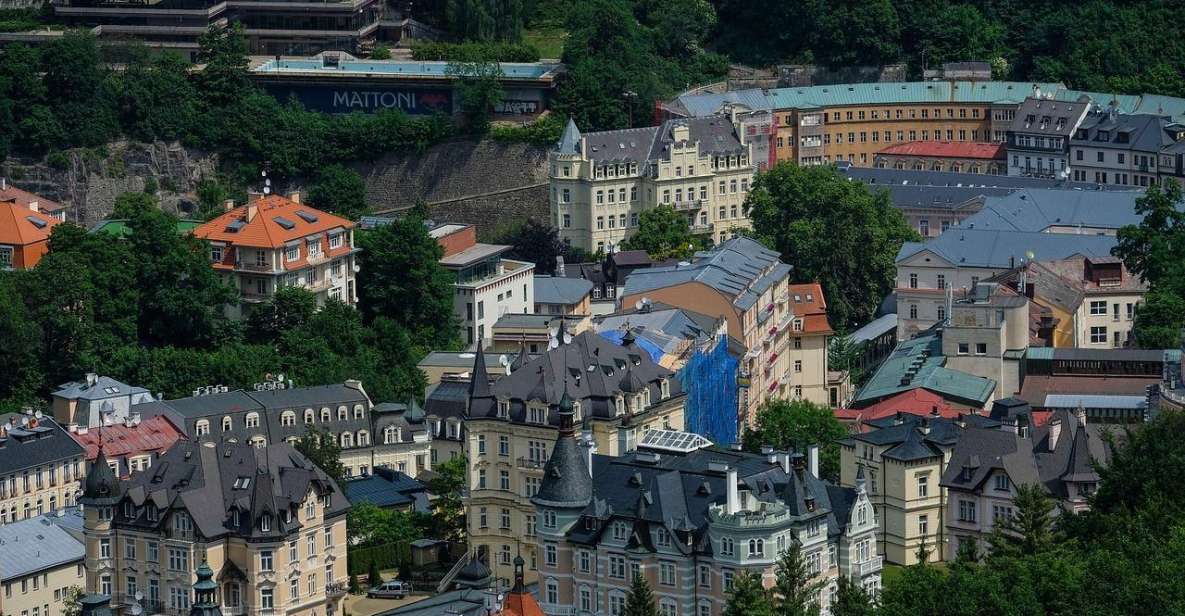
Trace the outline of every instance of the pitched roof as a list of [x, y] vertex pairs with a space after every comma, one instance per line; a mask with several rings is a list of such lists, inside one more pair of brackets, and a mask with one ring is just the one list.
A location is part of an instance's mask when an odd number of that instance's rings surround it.
[[11, 414], [8, 423], [0, 424], [0, 474], [9, 474], [25, 469], [82, 456], [84, 450], [65, 430], [49, 417], [36, 418]]
[[1001, 160], [1005, 158], [1004, 143], [959, 142], [951, 141], [912, 141], [889, 146], [877, 152], [878, 155], [909, 156], [970, 159]]
[[[675, 142], [674, 131], [677, 126], [686, 126], [688, 130], [688, 141], [697, 143], [701, 154], [712, 154], [743, 153], [748, 150], [742, 145], [734, 127], [728, 118], [715, 116], [710, 117], [669, 120], [658, 126], [644, 127], [588, 133], [584, 135], [585, 154], [589, 159], [602, 163], [650, 163], [670, 159], [670, 146]], [[564, 147], [563, 141], [556, 147]]]
[[69, 526], [63, 524], [67, 517], [80, 518], [79, 509], [69, 509], [17, 521], [0, 526], [0, 579], [6, 582], [43, 571], [77, 562], [81, 564], [85, 555], [85, 549], [80, 537], [68, 531]]
[[895, 416], [898, 412], [921, 416], [931, 416], [936, 408], [939, 416], [945, 419], [956, 419], [963, 412], [954, 408], [939, 394], [920, 388], [916, 388], [902, 392], [860, 409], [835, 409], [834, 413], [837, 419], [863, 423]]
[[36, 194], [18, 188], [6, 180], [1, 180], [0, 185], [0, 202], [7, 201], [14, 201], [18, 205], [28, 209], [35, 203], [38, 211], [48, 214], [56, 218], [65, 206]]
[[195, 229], [193, 234], [199, 238], [241, 246], [272, 248], [281, 248], [288, 242], [337, 228], [350, 229], [356, 224], [344, 218], [315, 209], [305, 204], [295, 202], [285, 197], [274, 194], [255, 198], [247, 204], [225, 212]]
[[926, 242], [907, 242], [902, 245], [896, 259], [898, 263], [924, 251], [931, 251], [947, 261], [962, 267], [977, 267], [1001, 269], [1011, 267], [1032, 255], [1032, 259], [1045, 260], [1066, 258], [1076, 254], [1083, 254], [1087, 256], [1108, 255], [1117, 242], [1115, 236], [1030, 232], [1010, 230], [969, 228], [960, 226], [951, 228]]
[[99, 428], [88, 429], [84, 432], [73, 432], [69, 435], [86, 450], [86, 459], [93, 460], [97, 455], [101, 438], [104, 452], [109, 458], [153, 452], [162, 452], [184, 437], [183, 433], [170, 421], [164, 416], [154, 416], [130, 426], [125, 423], [117, 423]]
[[579, 278], [557, 277], [537, 274], [534, 278], [534, 302], [540, 304], [559, 304], [570, 305], [580, 303], [583, 299], [591, 294], [593, 283], [587, 280]]
[[1096, 110], [1086, 115], [1071, 139], [1071, 146], [1147, 151], [1157, 152], [1166, 146], [1173, 145], [1175, 141], [1166, 130], [1172, 122], [1169, 118], [1153, 115], [1133, 115], [1118, 113], [1111, 113], [1107, 110]]
[[559, 153], [564, 154], [575, 154], [579, 152], [582, 137], [580, 132], [573, 119], [569, 118], [557, 146]]
[[379, 466], [375, 466], [372, 474], [350, 478], [345, 485], [345, 492], [352, 505], [367, 501], [379, 507], [393, 507], [414, 504], [417, 511], [427, 511], [426, 485], [402, 472]]
[[1127, 225], [1139, 224], [1143, 217], [1136, 212], [1136, 202], [1143, 193], [1132, 191], [1082, 191], [1039, 189], [1020, 189], [1006, 196], [986, 198], [982, 210], [960, 222], [960, 228], [975, 229], [990, 229], [1033, 232], [1044, 232], [1053, 227], [1084, 227], [1117, 230]]
[[0, 200], [0, 244], [16, 246], [25, 246], [47, 241], [55, 225], [60, 224], [57, 219], [43, 212], [35, 212], [15, 202]]
[[921, 388], [929, 390], [950, 401], [977, 407], [983, 407], [991, 397], [997, 385], [996, 381], [944, 367], [946, 359], [942, 354], [941, 340], [937, 334], [931, 332], [900, 343], [855, 396], [851, 404], [851, 408], [862, 408], [910, 389]]
[[68, 382], [60, 385], [58, 390], [53, 392], [52, 396], [70, 400], [98, 400], [116, 396], [123, 396], [137, 394], [148, 394], [148, 390], [141, 387], [132, 386], [110, 377], [98, 375], [93, 384], [85, 380]]
[[898, 320], [897, 314], [893, 313], [881, 316], [862, 326], [858, 329], [847, 336], [849, 343], [858, 344], [873, 340], [891, 331], [896, 331]]
[[1027, 97], [1020, 105], [1007, 131], [1014, 133], [1071, 136], [1076, 125], [1089, 109], [1091, 105], [1088, 97], [1072, 100]]
[[740, 237], [725, 241], [710, 250], [697, 253], [691, 263], [635, 270], [627, 277], [624, 294], [631, 295], [695, 281], [710, 287], [725, 295], [739, 310], [746, 310], [754, 305], [763, 292], [789, 274], [792, 267], [780, 261], [780, 254], [747, 237]]
[[807, 283], [791, 284], [787, 286], [788, 302], [793, 313], [797, 317], [802, 318], [802, 332], [809, 333], [833, 333], [826, 314], [826, 302], [820, 283], [816, 282]]

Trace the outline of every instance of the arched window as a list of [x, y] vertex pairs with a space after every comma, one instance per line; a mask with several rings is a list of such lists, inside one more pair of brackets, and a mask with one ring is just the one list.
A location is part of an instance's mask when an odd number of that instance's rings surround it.
[[624, 397], [621, 395], [617, 395], [615, 400], [616, 412], [617, 415], [620, 416], [625, 414], [625, 408]]
[[365, 447], [369, 445], [369, 436], [368, 431], [364, 430], [360, 430], [357, 434], [357, 445], [360, 447]]
[[344, 421], [348, 419], [348, 408], [344, 405], [340, 405], [337, 410], [337, 419], [340, 421]]
[[288, 427], [294, 426], [296, 417], [295, 412], [290, 410], [284, 410], [281, 415], [281, 426]]
[[221, 423], [223, 432], [227, 432], [232, 430], [233, 426], [233, 422], [231, 416], [224, 416]]
[[320, 422], [325, 423], [331, 421], [331, 410], [327, 407], [323, 407], [320, 411]]
[[354, 419], [363, 419], [365, 412], [364, 406], [360, 403], [354, 405], [353, 409], [354, 413]]
[[251, 438], [249, 442], [253, 446], [257, 448], [262, 448], [267, 446], [266, 438], [260, 435]]
[[353, 434], [350, 432], [342, 432], [340, 439], [340, 446], [344, 448], [353, 446]]
[[315, 414], [312, 408], [306, 408], [304, 411], [304, 424], [313, 424], [315, 420]]
[[209, 434], [210, 427], [209, 420], [203, 419], [199, 420], [195, 423], [195, 436], [203, 436]]
[[395, 426], [390, 426], [385, 427], [383, 431], [383, 440], [384, 444], [391, 444], [396, 443], [396, 433]]
[[245, 427], [249, 429], [253, 428], [257, 428], [259, 425], [259, 414], [256, 412], [251, 412], [246, 415], [245, 420]]

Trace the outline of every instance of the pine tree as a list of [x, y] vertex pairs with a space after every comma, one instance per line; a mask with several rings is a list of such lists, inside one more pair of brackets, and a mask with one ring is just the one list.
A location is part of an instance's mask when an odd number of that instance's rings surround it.
[[816, 616], [819, 612], [817, 596], [823, 586], [823, 582], [817, 579], [811, 571], [798, 543], [794, 542], [790, 547], [782, 553], [776, 565], [775, 574], [776, 578], [774, 590], [773, 613], [777, 616]]
[[382, 584], [383, 581], [376, 561], [372, 560], [369, 565], [368, 578], [368, 585], [370, 588], [374, 588]]
[[1054, 515], [1055, 503], [1042, 487], [1035, 485], [1022, 485], [1017, 487], [1013, 502], [1015, 513], [998, 523], [989, 539], [992, 550], [991, 555], [997, 558], [1011, 556], [1029, 556], [1048, 551], [1060, 542], [1060, 534], [1054, 526]]
[[728, 602], [722, 616], [774, 616], [768, 591], [763, 587], [761, 579], [758, 575], [745, 571], [741, 571], [734, 577], [731, 588], [728, 592]]
[[658, 612], [655, 603], [653, 595], [647, 582], [641, 575], [635, 575], [629, 592], [626, 598], [626, 602], [623, 616], [658, 616]]
[[831, 616], [871, 616], [876, 612], [871, 596], [858, 584], [853, 580], [845, 576], [841, 576], [838, 581], [835, 603], [831, 607]]

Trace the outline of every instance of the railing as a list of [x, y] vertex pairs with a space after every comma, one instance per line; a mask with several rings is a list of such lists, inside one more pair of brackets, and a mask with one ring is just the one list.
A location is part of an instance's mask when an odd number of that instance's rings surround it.
[[542, 470], [546, 464], [547, 461], [533, 458], [523, 457], [519, 457], [517, 460], [517, 466], [520, 468], [532, 470]]
[[326, 584], [325, 591], [327, 596], [331, 598], [335, 598], [345, 595], [348, 589], [347, 584], [339, 582]]
[[262, 264], [254, 262], [247, 263], [249, 262], [236, 261], [234, 269], [239, 270], [255, 272], [273, 272], [277, 270], [274, 265], [270, 263], [266, 263]]
[[703, 205], [703, 200], [697, 199], [677, 201], [673, 203], [674, 210], [698, 210]]
[[862, 562], [856, 563], [857, 574], [862, 577], [883, 569], [883, 556], [876, 556]]
[[714, 228], [714, 223], [707, 223], [705, 224], [694, 224], [690, 225], [690, 231], [693, 233], [700, 233], [711, 232]]

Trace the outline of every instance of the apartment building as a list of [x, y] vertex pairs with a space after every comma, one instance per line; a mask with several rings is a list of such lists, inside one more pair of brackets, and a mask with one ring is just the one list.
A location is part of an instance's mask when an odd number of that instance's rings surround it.
[[991, 380], [997, 383], [992, 397], [1004, 397], [1020, 389], [1020, 364], [1031, 338], [1030, 303], [1027, 297], [1007, 287], [981, 281], [964, 296], [951, 302], [951, 315], [944, 325], [941, 337], [943, 354], [948, 368]]
[[[988, 408], [994, 399], [1002, 396], [997, 380], [954, 368], [949, 357], [944, 354], [945, 330], [928, 332], [900, 342], [856, 393], [848, 405], [851, 409], [870, 409], [908, 392], [921, 390], [941, 397], [945, 404], [964, 412], [977, 413]], [[974, 350], [987, 353], [987, 349], [976, 346]], [[995, 374], [999, 370], [991, 370], [987, 374]], [[955, 348], [962, 348], [956, 343]]]
[[86, 591], [111, 596], [114, 609], [126, 609], [135, 601], [149, 614], [187, 612], [192, 608], [192, 589], [202, 565], [219, 574], [216, 595], [224, 613], [334, 616], [340, 613], [348, 576], [346, 564], [348, 500], [334, 481], [286, 442], [257, 449], [245, 443], [181, 441], [168, 451], [153, 469], [139, 473], [119, 482], [101, 454], [85, 480], [83, 490]]
[[537, 508], [540, 561], [540, 603], [546, 613], [621, 614], [634, 575], [647, 580], [660, 613], [712, 616], [724, 613], [734, 576], [743, 571], [756, 572], [767, 587], [774, 585], [776, 560], [787, 550], [801, 550], [811, 576], [823, 586], [816, 600], [822, 614], [828, 614], [836, 599], [838, 577], [847, 577], [874, 595], [878, 592], [883, 559], [875, 544], [878, 522], [861, 477], [856, 488], [841, 488], [817, 478], [817, 458], [777, 451], [761, 455], [717, 448], [699, 435], [663, 429], [646, 434], [636, 451], [622, 457], [592, 455], [576, 436], [574, 410], [567, 399], [561, 402], [559, 433], [540, 488], [532, 500]]
[[27, 519], [74, 505], [80, 481], [84, 473], [84, 449], [60, 426], [50, 418], [38, 414], [12, 414], [0, 415], [0, 525]]
[[454, 313], [462, 332], [462, 338], [469, 349], [484, 347], [489, 343], [494, 323], [503, 315], [509, 313], [532, 313], [534, 309], [534, 264], [503, 257], [512, 246], [480, 243], [476, 242], [476, 228], [471, 225], [447, 223], [432, 228], [429, 233], [445, 249], [440, 264], [455, 275]]
[[1100, 480], [1096, 465], [1110, 462], [1111, 450], [1106, 437], [1098, 427], [1087, 423], [1085, 410], [1058, 410], [1041, 425], [1034, 424], [1030, 413], [1014, 416], [998, 427], [968, 427], [952, 451], [941, 479], [941, 486], [947, 493], [945, 520], [947, 537], [946, 558], [954, 560], [963, 549], [980, 555], [989, 549], [988, 540], [996, 526], [1014, 515], [1013, 500], [1020, 486], [1038, 486], [1050, 494], [1064, 511], [1074, 513], [1084, 511]]
[[130, 418], [130, 409], [134, 405], [153, 400], [152, 392], [140, 387], [132, 386], [112, 378], [94, 373], [86, 373], [82, 381], [73, 381], [59, 385], [58, 389], [51, 394], [51, 411], [56, 421], [63, 425], [72, 425], [84, 428], [96, 427], [110, 421], [122, 422]]
[[58, 218], [36, 209], [36, 201], [32, 207], [15, 198], [5, 200], [0, 198], [0, 271], [9, 270], [23, 270], [33, 268], [48, 251], [48, 241], [53, 228], [60, 222]]
[[17, 206], [21, 206], [38, 214], [44, 215], [61, 222], [66, 222], [66, 208], [61, 204], [36, 194], [21, 189], [13, 185], [4, 177], [0, 177], [0, 202], [14, 202]]
[[227, 211], [195, 229], [193, 235], [208, 242], [212, 265], [239, 293], [239, 305], [226, 307], [231, 318], [245, 318], [256, 304], [268, 301], [281, 287], [301, 287], [315, 294], [319, 305], [333, 298], [352, 306], [356, 304], [354, 226], [352, 221], [301, 204], [299, 192], [286, 197], [271, 195], [250, 197], [246, 205], [235, 207], [229, 202]]
[[1122, 186], [1145, 187], [1156, 184], [1158, 180], [1158, 162], [1160, 153], [1185, 137], [1185, 126], [1174, 122], [1170, 118], [1158, 115], [1130, 115], [1120, 113], [1118, 107], [1113, 104], [1104, 109], [1096, 106], [1084, 118], [1070, 140], [1070, 154], [1074, 180]]
[[359, 381], [348, 379], [345, 383], [321, 386], [295, 387], [283, 382], [261, 383], [259, 389], [248, 391], [214, 387], [198, 390], [190, 397], [171, 400], [158, 400], [134, 406], [132, 411], [145, 418], [164, 416], [181, 429], [189, 439], [202, 442], [227, 442], [242, 443], [262, 448], [282, 442], [292, 444], [311, 430], [324, 431], [333, 437], [341, 449], [341, 458], [347, 476], [366, 475], [376, 466], [389, 465], [413, 476], [430, 468], [429, 455], [430, 439], [418, 407], [396, 404], [373, 404]]
[[1007, 168], [1008, 175], [1063, 179], [1070, 178], [1070, 140], [1091, 108], [1090, 98], [1084, 94], [1072, 103], [1051, 98], [1052, 93], [1042, 93], [1038, 91], [1025, 99], [1018, 108], [1014, 119], [1007, 132], [1008, 163]]
[[480, 349], [474, 361], [464, 422], [464, 452], [469, 464], [469, 490], [466, 500], [470, 545], [490, 556], [490, 565], [496, 577], [509, 577], [516, 546], [525, 538], [522, 555], [529, 562], [528, 579], [535, 580], [539, 555], [531, 543], [539, 524], [530, 498], [539, 491], [561, 416], [558, 407], [567, 398], [582, 425], [585, 444], [607, 455], [621, 455], [633, 450], [649, 429], [683, 429], [685, 395], [674, 373], [652, 362], [644, 350], [629, 341], [622, 347], [590, 331], [572, 335], [561, 329], [547, 351], [491, 383]]
[[664, 204], [687, 216], [691, 231], [719, 243], [736, 235], [736, 231], [750, 226], [742, 206], [756, 169], [750, 146], [743, 145], [737, 128], [726, 116], [668, 121], [659, 126], [582, 134], [571, 120], [556, 147], [549, 155], [550, 204], [553, 223], [563, 241], [587, 251], [604, 253], [623, 242], [637, 229], [641, 212]]
[[1007, 170], [1004, 144], [992, 142], [919, 141], [891, 145], [877, 152], [874, 159], [874, 166], [878, 168], [925, 170], [944, 172], [996, 175], [1004, 174]]
[[594, 284], [586, 279], [537, 275], [534, 278], [534, 312], [541, 314], [587, 316], [591, 314], [591, 298]]
[[84, 549], [81, 533], [83, 516], [78, 508], [69, 508], [0, 526], [0, 614], [7, 616], [65, 616], [71, 589], [85, 587], [85, 578], [83, 565]]
[[85, 449], [85, 459], [89, 467], [97, 459], [100, 448], [105, 452], [107, 462], [119, 478], [127, 478], [132, 472], [148, 470], [162, 454], [185, 436], [168, 418], [159, 415], [144, 421], [137, 415], [120, 422], [107, 423], [100, 427], [90, 428], [71, 425], [67, 427], [70, 436]]
[[727, 241], [708, 251], [697, 253], [690, 263], [636, 270], [628, 278], [620, 299], [623, 307], [649, 301], [689, 310], [726, 321], [728, 335], [742, 342], [746, 350], [741, 362], [741, 412], [746, 421], [752, 421], [760, 404], [771, 398], [800, 398], [823, 404], [829, 403], [831, 383], [827, 360], [827, 340], [834, 333], [826, 317], [826, 302], [819, 283], [794, 284], [790, 282], [791, 266], [781, 262], [779, 254], [748, 238], [742, 237]]
[[892, 563], [903, 565], [918, 564], [920, 554], [925, 553], [927, 562], [941, 562], [947, 552], [948, 535], [944, 525], [948, 501], [945, 487], [941, 483], [953, 450], [967, 426], [999, 427], [1000, 423], [979, 415], [968, 415], [952, 420], [933, 415], [919, 416], [907, 413], [900, 413], [892, 417], [868, 421], [870, 430], [841, 441], [840, 485], [850, 488], [865, 482], [868, 497], [879, 523], [876, 552]]

